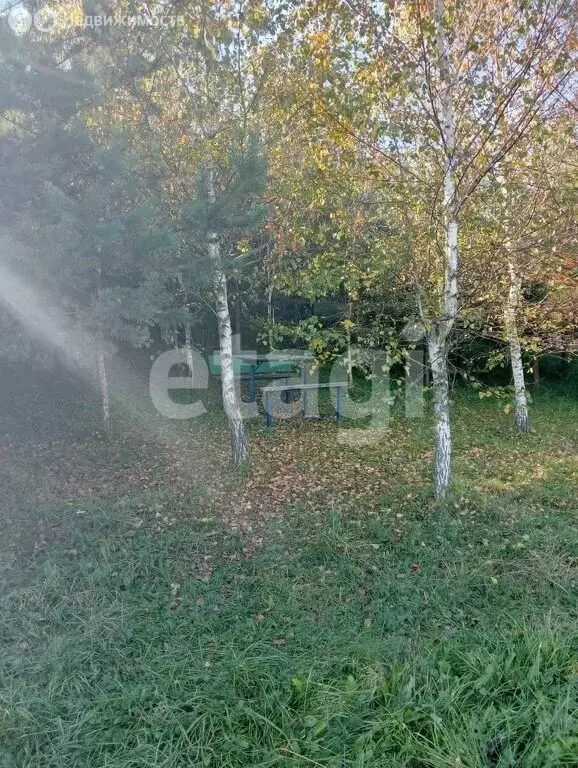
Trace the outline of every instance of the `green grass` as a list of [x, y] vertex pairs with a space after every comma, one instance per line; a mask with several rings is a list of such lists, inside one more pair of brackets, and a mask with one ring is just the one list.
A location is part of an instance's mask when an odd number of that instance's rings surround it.
[[[305, 501], [294, 504], [259, 530], [240, 535], [223, 525], [201, 490], [177, 499], [168, 487], [128, 493], [117, 499], [56, 503], [48, 512], [58, 523], [58, 535], [33, 559], [8, 550], [1, 561], [3, 584], [0, 609], [0, 767], [5, 768], [182, 768], [199, 767], [364, 768], [553, 768], [576, 765], [578, 750], [577, 695], [578, 691], [576, 473], [574, 461], [576, 406], [568, 399], [545, 400], [535, 407], [535, 432], [522, 441], [494, 405], [459, 397], [456, 403], [456, 479], [453, 496], [444, 505], [433, 504], [428, 486], [399, 478], [391, 491], [383, 492], [369, 512], [364, 502], [330, 505], [316, 515]], [[428, 422], [414, 424], [407, 457], [419, 465], [430, 441]], [[366, 461], [379, 459], [375, 448], [367, 448]]]

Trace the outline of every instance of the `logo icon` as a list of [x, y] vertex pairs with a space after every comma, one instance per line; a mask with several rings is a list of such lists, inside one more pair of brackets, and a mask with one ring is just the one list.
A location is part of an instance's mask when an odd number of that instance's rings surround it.
[[15, 34], [19, 35], [27, 33], [30, 29], [32, 25], [32, 16], [28, 10], [20, 3], [14, 6], [8, 11], [7, 20], [8, 24]]

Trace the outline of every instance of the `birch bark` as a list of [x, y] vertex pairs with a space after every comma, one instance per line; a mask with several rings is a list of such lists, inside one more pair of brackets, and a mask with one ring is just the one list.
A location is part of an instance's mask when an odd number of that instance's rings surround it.
[[191, 328], [189, 323], [185, 323], [185, 345], [184, 350], [185, 354], [185, 358], [189, 371], [191, 378], [194, 382], [193, 354], [193, 349]]
[[505, 325], [510, 354], [515, 393], [515, 419], [516, 427], [521, 431], [528, 431], [530, 426], [525, 380], [517, 321], [517, 312], [521, 287], [521, 278], [513, 259], [508, 260], [509, 290], [504, 313]]
[[[237, 397], [234, 374], [232, 330], [227, 285], [227, 279], [222, 261], [220, 245], [217, 233], [209, 232], [207, 239], [208, 254], [213, 270], [213, 281], [215, 293], [215, 307], [217, 318], [219, 338], [221, 373], [222, 395], [223, 405], [228, 422], [231, 442], [233, 462], [235, 466], [241, 466], [249, 459], [249, 445], [247, 439], [243, 420]], [[211, 168], [208, 172], [208, 195], [211, 203], [215, 203], [215, 192]]]
[[[504, 322], [511, 363], [515, 394], [515, 419], [516, 427], [521, 431], [528, 431], [530, 426], [525, 381], [517, 319], [517, 312], [519, 305], [522, 282], [520, 271], [512, 250], [512, 245], [510, 240], [507, 236], [504, 243], [504, 248], [507, 261], [508, 281], [508, 290], [504, 310]], [[500, 187], [500, 191], [504, 204], [504, 209], [506, 213], [504, 223], [506, 230], [510, 228], [510, 219], [508, 215], [508, 188], [504, 171], [498, 170], [496, 177]]]
[[446, 29], [444, 0], [436, 0], [435, 9], [436, 38], [439, 57], [441, 115], [445, 161], [444, 176], [444, 190], [445, 270], [442, 309], [443, 317], [426, 333], [433, 383], [435, 423], [434, 478], [435, 496], [439, 499], [443, 499], [451, 479], [451, 465], [452, 443], [449, 406], [448, 354], [449, 350], [448, 338], [456, 319], [458, 302], [458, 226], [456, 192], [456, 148], [453, 94], [453, 82]]
[[435, 425], [434, 480], [434, 486], [436, 498], [440, 499], [444, 497], [451, 478], [451, 466], [452, 444], [449, 403], [449, 380], [447, 368], [447, 348], [432, 334], [428, 338], [428, 350], [433, 382]]

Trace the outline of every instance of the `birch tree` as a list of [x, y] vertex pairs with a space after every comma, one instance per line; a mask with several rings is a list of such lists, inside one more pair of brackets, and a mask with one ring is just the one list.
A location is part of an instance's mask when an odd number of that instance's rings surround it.
[[[203, 144], [200, 150], [200, 178], [204, 186], [200, 190], [200, 200], [206, 202], [204, 213], [205, 221], [197, 217], [198, 230], [204, 231], [209, 265], [213, 281], [215, 311], [219, 337], [222, 400], [229, 427], [233, 462], [236, 467], [244, 464], [249, 459], [249, 447], [235, 384], [232, 331], [228, 292], [227, 270], [223, 256], [223, 236], [234, 231], [241, 235], [259, 220], [259, 207], [247, 210], [263, 190], [264, 176], [254, 151], [251, 156], [247, 99], [252, 83], [246, 60], [248, 28], [239, 7], [237, 15], [227, 16], [227, 10], [206, 2], [199, 16], [195, 58], [193, 62], [173, 61], [178, 77], [186, 89]], [[228, 180], [225, 185], [222, 178], [228, 175]]]
[[[248, 143], [241, 154], [232, 153], [227, 163], [228, 177], [228, 187], [226, 191], [217, 192], [215, 180], [215, 165], [210, 157], [202, 167], [199, 176], [198, 192], [193, 201], [184, 206], [183, 213], [189, 244], [199, 240], [205, 243], [207, 258], [206, 264], [212, 276], [215, 312], [218, 324], [222, 394], [223, 404], [229, 426], [233, 461], [236, 466], [242, 465], [249, 458], [249, 448], [238, 398], [234, 375], [233, 344], [229, 302], [227, 273], [223, 255], [223, 248], [259, 227], [267, 210], [257, 203], [263, 192], [265, 179], [264, 162], [254, 141]], [[197, 266], [204, 263], [197, 256]]]
[[[458, 4], [444, 0], [420, 0], [416, 2], [376, 3], [365, 0], [343, 0], [338, 3], [312, 0], [297, 11], [295, 41], [301, 54], [300, 73], [304, 80], [303, 97], [314, 103], [321, 123], [356, 140], [361, 155], [374, 161], [374, 173], [392, 198], [406, 236], [406, 247], [399, 253], [414, 286], [416, 312], [425, 330], [433, 378], [435, 419], [434, 484], [437, 498], [443, 498], [451, 478], [451, 442], [448, 361], [459, 311], [459, 281], [472, 266], [459, 258], [460, 224], [496, 167], [504, 160], [537, 120], [547, 116], [570, 88], [569, 56], [575, 33], [575, 10], [562, 0], [521, 4], [513, 2], [480, 4], [472, 0]], [[499, 87], [492, 76], [495, 57], [507, 75]], [[512, 118], [505, 126], [502, 116], [507, 109]]]
[[[434, 484], [436, 497], [442, 498], [450, 481], [451, 457], [452, 450], [449, 405], [448, 348], [449, 336], [456, 320], [458, 308], [458, 202], [456, 194], [457, 179], [456, 168], [457, 163], [454, 84], [455, 76], [450, 60], [444, 0], [435, 0], [435, 30], [439, 61], [441, 116], [440, 137], [444, 155], [443, 180], [444, 224], [446, 245], [442, 318], [433, 324], [427, 322], [426, 335], [433, 380], [435, 420]], [[426, 319], [422, 313], [422, 321]]]
[[[555, 297], [570, 289], [572, 274], [570, 254], [576, 241], [575, 207], [571, 190], [576, 145], [571, 128], [571, 117], [565, 108], [556, 120], [538, 123], [498, 167], [481, 203], [480, 227], [487, 230], [482, 239], [483, 249], [475, 253], [481, 277], [494, 285], [493, 298], [489, 300], [487, 325], [503, 327], [514, 386], [514, 420], [519, 431], [528, 431], [530, 424], [523, 355], [534, 358], [534, 365], [542, 350], [563, 352], [568, 344], [560, 341], [567, 336], [568, 321], [564, 313], [556, 315], [550, 311]], [[531, 299], [535, 287], [540, 287], [540, 299]]]

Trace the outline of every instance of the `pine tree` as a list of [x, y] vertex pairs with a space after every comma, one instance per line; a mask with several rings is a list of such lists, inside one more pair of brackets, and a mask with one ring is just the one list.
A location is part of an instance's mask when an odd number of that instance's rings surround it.
[[106, 358], [114, 352], [116, 342], [145, 347], [150, 341], [150, 326], [163, 317], [172, 305], [170, 255], [177, 244], [177, 235], [163, 223], [158, 202], [154, 198], [154, 183], [140, 167], [138, 156], [129, 152], [118, 137], [100, 134], [98, 146], [87, 128], [89, 111], [99, 94], [95, 84], [78, 65], [62, 70], [58, 63], [62, 58], [62, 42], [51, 44], [29, 37], [17, 38], [2, 25], [0, 35], [7, 46], [2, 48], [0, 88], [0, 154], [7, 182], [0, 193], [0, 228], [25, 244], [27, 248], [3, 249], [2, 261], [22, 279], [42, 287], [42, 293], [67, 316], [71, 326], [89, 341], [93, 366], [101, 391], [104, 424], [108, 426], [110, 415]]
[[[10, 28], [5, 15], [0, 18], [0, 164], [3, 182], [0, 186], [0, 234], [2, 238], [0, 265], [20, 273], [21, 278], [28, 278], [30, 254], [25, 245], [36, 218], [36, 207], [44, 184], [49, 183], [58, 177], [72, 149], [70, 136], [65, 129], [82, 106], [88, 104], [96, 96], [93, 85], [80, 68], [73, 72], [63, 69], [61, 63], [65, 57], [61, 43], [29, 33], [20, 37]], [[50, 356], [49, 352], [34, 340], [21, 321], [15, 318], [12, 308], [4, 295], [2, 313], [2, 338], [0, 353], [3, 357], [46, 361]], [[0, 301], [3, 296], [0, 284]]]
[[[40, 237], [48, 243], [43, 259], [44, 269], [54, 276], [54, 288], [65, 300], [75, 321], [93, 340], [97, 374], [102, 400], [104, 424], [108, 426], [110, 414], [106, 360], [114, 352], [116, 341], [136, 347], [147, 347], [151, 340], [151, 326], [163, 320], [173, 301], [170, 289], [172, 254], [178, 244], [177, 234], [164, 224], [158, 206], [151, 202], [148, 186], [137, 174], [135, 158], [128, 154], [121, 144], [101, 151], [92, 146], [92, 152], [83, 158], [83, 172], [78, 183], [64, 178], [59, 186], [46, 185], [43, 199], [45, 220]], [[67, 188], [75, 190], [67, 195], [63, 190]]]

